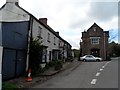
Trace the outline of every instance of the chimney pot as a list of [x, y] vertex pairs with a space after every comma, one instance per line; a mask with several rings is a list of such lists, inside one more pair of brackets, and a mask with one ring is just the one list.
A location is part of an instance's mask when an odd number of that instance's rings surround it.
[[59, 32], [56, 32], [57, 35], [59, 35]]
[[47, 18], [39, 18], [39, 22], [40, 20], [43, 24], [47, 25]]
[[6, 0], [7, 3], [13, 3], [18, 4], [19, 2], [19, 0]]

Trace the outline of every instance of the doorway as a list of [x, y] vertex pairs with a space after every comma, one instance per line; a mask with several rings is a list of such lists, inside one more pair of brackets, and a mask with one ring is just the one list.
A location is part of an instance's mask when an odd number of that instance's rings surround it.
[[100, 57], [100, 49], [91, 49], [91, 55], [92, 55], [96, 57]]

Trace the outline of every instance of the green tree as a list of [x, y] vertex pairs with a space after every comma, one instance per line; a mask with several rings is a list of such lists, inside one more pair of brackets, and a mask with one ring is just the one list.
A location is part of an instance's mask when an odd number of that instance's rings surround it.
[[77, 58], [79, 57], [80, 51], [81, 50], [73, 49], [74, 53], [74, 57]]
[[116, 43], [113, 41], [110, 43], [109, 44], [109, 51], [110, 57], [116, 57], [120, 56], [120, 44]]

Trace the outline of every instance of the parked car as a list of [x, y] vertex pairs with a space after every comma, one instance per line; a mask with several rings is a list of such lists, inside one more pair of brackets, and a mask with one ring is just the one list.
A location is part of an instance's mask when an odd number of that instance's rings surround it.
[[82, 57], [80, 57], [81, 62], [82, 61], [102, 61], [102, 58], [98, 57], [94, 57], [93, 55], [86, 55]]

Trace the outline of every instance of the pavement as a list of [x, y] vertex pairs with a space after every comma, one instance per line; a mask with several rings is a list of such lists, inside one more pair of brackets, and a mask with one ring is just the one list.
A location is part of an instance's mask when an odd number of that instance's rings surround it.
[[43, 73], [35, 77], [32, 77], [33, 80], [31, 82], [27, 82], [25, 77], [20, 77], [6, 81], [5, 82], [11, 83], [17, 86], [17, 88], [30, 88], [37, 84], [40, 84], [44, 82], [53, 77], [55, 77], [53, 76], [65, 70], [69, 69], [73, 70], [79, 66], [81, 62], [79, 60], [78, 62], [76, 58], [75, 60], [74, 60], [71, 62], [66, 62], [63, 64], [63, 68], [57, 71], [53, 69], [55, 68], [50, 68]]

